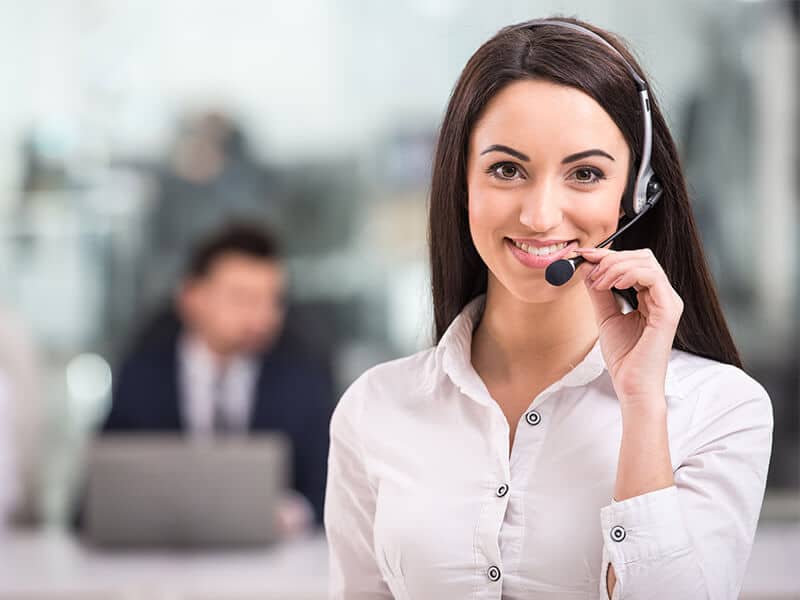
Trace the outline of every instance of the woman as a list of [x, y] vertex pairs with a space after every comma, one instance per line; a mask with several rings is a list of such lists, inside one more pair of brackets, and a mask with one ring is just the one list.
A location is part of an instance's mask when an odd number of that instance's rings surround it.
[[[743, 372], [703, 257], [676, 149], [656, 101], [639, 93], [648, 87], [639, 66], [617, 37], [575, 19], [524, 23], [501, 30], [470, 58], [451, 96], [436, 149], [430, 204], [430, 251], [437, 346], [369, 370], [346, 391], [333, 416], [325, 521], [330, 546], [332, 597], [421, 599], [736, 598], [740, 589], [763, 497], [772, 437], [772, 409], [765, 389]], [[661, 200], [650, 198], [639, 219], [607, 248], [593, 249], [617, 230], [640, 191], [649, 162], [660, 185]], [[545, 279], [545, 268], [560, 258], [584, 257], [572, 279], [557, 288]], [[652, 122], [652, 156], [647, 157]]]

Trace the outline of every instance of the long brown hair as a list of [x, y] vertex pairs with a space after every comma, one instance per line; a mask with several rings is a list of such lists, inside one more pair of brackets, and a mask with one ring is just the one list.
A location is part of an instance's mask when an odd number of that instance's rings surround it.
[[[631, 151], [631, 180], [641, 155], [643, 131], [642, 115], [636, 85], [620, 59], [600, 42], [571, 29], [550, 25], [540, 25], [530, 28], [506, 27], [485, 43], [470, 57], [453, 91], [439, 133], [433, 164], [428, 231], [436, 343], [449, 325], [469, 301], [487, 290], [487, 268], [472, 242], [468, 223], [466, 171], [469, 137], [488, 100], [513, 81], [534, 79], [545, 80], [579, 89], [597, 101], [619, 127]], [[613, 244], [616, 250], [650, 248], [685, 305], [672, 347], [741, 367], [740, 357], [723, 315], [698, 234], [678, 153], [661, 111], [651, 89], [653, 136], [651, 164], [665, 191], [657, 204]], [[640, 66], [622, 42], [611, 33], [576, 19], [557, 17], [594, 31], [617, 49], [643, 79], [647, 80]], [[620, 291], [635, 308], [637, 304], [634, 289]]]

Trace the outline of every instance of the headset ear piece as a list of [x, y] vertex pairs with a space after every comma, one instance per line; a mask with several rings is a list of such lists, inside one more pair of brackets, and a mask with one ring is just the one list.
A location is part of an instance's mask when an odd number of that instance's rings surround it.
[[[630, 187], [623, 198], [622, 203], [626, 216], [632, 219], [646, 210], [657, 202], [663, 191], [662, 185], [656, 176], [651, 172], [646, 183], [643, 196], [640, 195], [641, 186], [637, 186], [635, 182]], [[639, 197], [640, 203], [636, 202]], [[637, 203], [639, 205], [637, 211]]]
[[655, 175], [651, 175], [647, 183], [645, 191], [645, 201], [642, 210], [645, 211], [657, 203], [663, 192], [663, 187], [661, 183]]
[[650, 199], [662, 192], [662, 186], [659, 180], [655, 177], [651, 177], [647, 184], [646, 194], [646, 198]]

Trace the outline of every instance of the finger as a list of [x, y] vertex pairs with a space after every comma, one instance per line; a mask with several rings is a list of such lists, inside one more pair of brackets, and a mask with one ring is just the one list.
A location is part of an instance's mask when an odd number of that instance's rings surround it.
[[615, 256], [604, 260], [595, 268], [589, 276], [597, 285], [602, 285], [616, 280], [627, 272], [638, 267], [646, 267], [659, 268], [657, 264], [653, 265], [649, 259], [636, 257], [624, 257], [620, 258], [614, 262], [610, 262], [612, 258], [616, 259], [619, 257]]
[[661, 322], [671, 328], [677, 326], [683, 311], [683, 302], [671, 286], [663, 271], [649, 267], [639, 267], [623, 274], [617, 280], [604, 283], [602, 289], [614, 287], [621, 289], [633, 287], [639, 292], [639, 310], [647, 316], [649, 322], [658, 327]]
[[585, 284], [593, 306], [596, 322], [599, 328], [610, 318], [622, 313], [613, 294], [610, 290], [597, 290], [592, 288], [590, 279], [584, 277], [584, 284]]
[[601, 277], [593, 281], [592, 285], [593, 289], [601, 290], [608, 289], [617, 286], [631, 287], [638, 285], [643, 288], [649, 288], [655, 285], [659, 278], [659, 273], [657, 269], [649, 265], [631, 264], [622, 264], [615, 267], [612, 272], [607, 273]]
[[604, 248], [587, 248], [579, 247], [574, 250], [576, 253], [593, 262], [598, 262], [608, 256], [617, 256], [650, 258], [656, 260], [654, 255], [651, 250], [647, 248], [632, 250], [615, 250]]
[[635, 253], [639, 253], [653, 255], [651, 248], [646, 248], [648, 247], [629, 250], [617, 250], [612, 248], [604, 247], [603, 248], [590, 246], [588, 247], [578, 247], [573, 250], [581, 254], [586, 253]]
[[574, 251], [579, 255], [583, 257], [587, 262], [594, 263], [598, 263], [604, 257], [608, 255], [614, 251], [605, 249], [591, 248], [576, 248]]
[[597, 265], [594, 263], [588, 261], [584, 261], [579, 264], [575, 271], [575, 275], [585, 279], [589, 274]]
[[666, 275], [662, 269], [645, 268], [624, 273], [614, 284], [621, 288], [636, 287], [638, 291], [646, 290], [648, 307], [651, 312], [655, 310], [677, 322], [683, 310], [683, 301], [670, 283]]
[[649, 249], [629, 250], [618, 251], [602, 249], [592, 249], [589, 251], [579, 253], [585, 258], [593, 262], [612, 263], [620, 260], [624, 260], [636, 258], [650, 260], [657, 263], [655, 257]]
[[614, 251], [604, 255], [600, 258], [598, 267], [594, 269], [593, 279], [597, 279], [608, 269], [614, 265], [623, 262], [631, 261], [631, 265], [637, 262], [647, 264], [652, 264], [660, 268], [658, 261], [649, 249], [640, 249], [629, 251]]

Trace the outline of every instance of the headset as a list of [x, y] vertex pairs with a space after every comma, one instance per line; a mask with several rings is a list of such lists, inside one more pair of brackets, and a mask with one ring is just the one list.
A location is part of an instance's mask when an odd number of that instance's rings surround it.
[[[641, 159], [632, 193], [626, 193], [622, 199], [622, 205], [625, 215], [625, 221], [621, 222], [616, 232], [599, 244], [596, 248], [602, 248], [608, 245], [638, 220], [658, 201], [663, 191], [660, 181], [652, 169], [650, 163], [652, 144], [652, 120], [648, 86], [619, 51], [603, 37], [580, 25], [555, 19], [535, 19], [512, 27], [509, 31], [514, 31], [547, 25], [551, 25], [574, 30], [599, 42], [612, 51], [622, 62], [635, 82], [640, 99], [642, 108], [644, 131]], [[564, 285], [571, 278], [580, 264], [586, 260], [581, 256], [568, 259], [561, 259], [552, 263], [547, 267], [545, 275], [547, 281], [554, 286]]]

